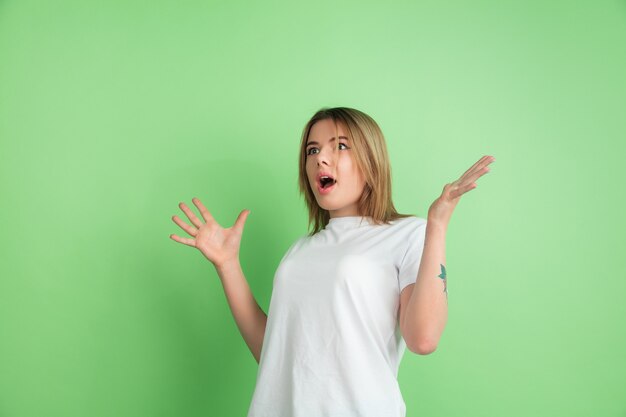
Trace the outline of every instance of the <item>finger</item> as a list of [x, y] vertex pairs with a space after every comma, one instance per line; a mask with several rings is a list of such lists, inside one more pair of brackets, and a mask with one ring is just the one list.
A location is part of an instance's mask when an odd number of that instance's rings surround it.
[[250, 212], [250, 210], [243, 210], [239, 215], [233, 227], [233, 229], [237, 230], [240, 233], [244, 232], [243, 231], [244, 225]]
[[476, 181], [482, 176], [489, 172], [490, 172], [490, 170], [487, 166], [483, 166], [483, 167], [477, 170], [471, 174], [467, 176], [460, 181], [460, 185], [463, 186], [469, 183], [472, 183]]
[[473, 174], [474, 173], [495, 160], [496, 159], [492, 156], [486, 155], [479, 160], [462, 175], [461, 178], [463, 178]]
[[199, 230], [195, 228], [190, 226], [177, 216], [175, 214], [172, 218], [173, 221], [179, 226], [187, 233], [191, 236], [195, 237], [197, 234], [197, 230]]
[[179, 206], [187, 216], [192, 223], [198, 228], [202, 227], [202, 223], [197, 217], [185, 204], [186, 203], [180, 202]]
[[482, 161], [484, 161], [487, 156], [488, 155], [485, 155], [476, 162], [467, 170], [465, 172], [462, 176], [463, 176], [473, 171], [476, 167], [480, 165]]
[[490, 156], [486, 156], [480, 161], [467, 171], [460, 177], [460, 180], [473, 182], [474, 181], [481, 176], [490, 171], [490, 169], [486, 167], [496, 159]]
[[477, 187], [478, 186], [474, 183], [470, 184], [462, 187], [460, 187], [450, 192], [450, 198], [454, 200], [455, 199], [461, 196], [467, 192]]
[[170, 238], [180, 243], [193, 247], [195, 247], [195, 239], [186, 238], [180, 237], [176, 235], [172, 234], [171, 236], [170, 234]]
[[209, 212], [207, 208], [202, 204], [198, 198], [193, 198], [192, 201], [196, 206], [199, 210], [203, 218], [207, 224], [214, 223], [215, 221], [211, 214]]

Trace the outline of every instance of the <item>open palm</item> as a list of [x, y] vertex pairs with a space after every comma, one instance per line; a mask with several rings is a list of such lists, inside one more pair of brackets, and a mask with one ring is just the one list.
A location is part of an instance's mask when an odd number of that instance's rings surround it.
[[488, 165], [495, 161], [494, 156], [486, 155], [481, 158], [473, 165], [459, 178], [453, 182], [445, 185], [441, 196], [436, 199], [429, 209], [428, 218], [432, 221], [447, 225], [452, 215], [452, 213], [459, 201], [461, 196], [467, 192], [472, 190], [477, 187], [476, 181], [482, 176], [490, 171]]
[[174, 234], [170, 235], [170, 238], [180, 243], [197, 248], [203, 255], [217, 267], [223, 265], [228, 262], [238, 259], [242, 234], [245, 222], [250, 212], [249, 210], [243, 210], [239, 215], [234, 225], [229, 228], [224, 228], [220, 226], [207, 209], [198, 198], [193, 198], [193, 202], [200, 212], [205, 222], [203, 223], [191, 210], [185, 203], [180, 202], [179, 206], [186, 215], [193, 225], [192, 227], [175, 215], [171, 219], [193, 238], [188, 238], [180, 237]]

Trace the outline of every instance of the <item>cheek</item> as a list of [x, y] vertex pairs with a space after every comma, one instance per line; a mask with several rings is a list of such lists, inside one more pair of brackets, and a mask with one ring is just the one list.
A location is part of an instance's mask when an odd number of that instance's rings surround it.
[[307, 177], [308, 178], [310, 179], [312, 175], [313, 170], [310, 164], [309, 165], [309, 161], [306, 161], [305, 170]]
[[356, 165], [357, 164], [353, 164], [352, 169], [352, 177], [355, 184], [360, 185], [364, 183], [364, 177]]

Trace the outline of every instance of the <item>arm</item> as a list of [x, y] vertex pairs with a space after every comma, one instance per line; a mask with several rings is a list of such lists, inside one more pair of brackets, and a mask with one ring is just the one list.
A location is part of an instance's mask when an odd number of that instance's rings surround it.
[[173, 240], [198, 249], [215, 267], [223, 286], [230, 307], [236, 322], [243, 337], [257, 362], [260, 362], [260, 356], [267, 318], [256, 302], [244, 277], [239, 260], [239, 250], [245, 222], [251, 210], [242, 210], [232, 228], [222, 228], [198, 198], [193, 198], [193, 202], [199, 210], [205, 222], [204, 224], [182, 201], [179, 205], [192, 223], [193, 227], [174, 215], [172, 220], [193, 238], [188, 238], [170, 235]]
[[216, 270], [222, 283], [226, 297], [234, 318], [241, 334], [258, 364], [259, 363], [266, 325], [267, 320], [267, 316], [260, 308], [252, 294], [247, 281], [244, 276], [239, 260], [237, 260], [220, 266], [216, 266]]
[[446, 226], [430, 219], [427, 221], [424, 247], [415, 285], [410, 285], [403, 290], [401, 303], [400, 320], [401, 331], [409, 349], [414, 353], [427, 354], [435, 350], [447, 322], [448, 311], [447, 292], [445, 274], [445, 242]]
[[424, 247], [415, 285], [410, 285], [404, 289], [401, 295], [400, 320], [401, 331], [408, 347], [414, 352], [427, 355], [435, 350], [447, 321], [447, 296], [445, 262], [445, 234], [453, 212], [463, 194], [477, 187], [475, 181], [483, 175], [490, 171], [488, 165], [496, 160], [493, 156], [486, 155], [481, 158], [458, 179], [445, 185], [442, 193], [429, 208]]

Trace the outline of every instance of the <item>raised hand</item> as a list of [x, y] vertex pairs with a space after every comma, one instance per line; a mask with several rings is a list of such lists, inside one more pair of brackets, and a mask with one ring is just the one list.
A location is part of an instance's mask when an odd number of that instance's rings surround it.
[[217, 267], [219, 267], [231, 261], [238, 260], [241, 238], [245, 222], [251, 210], [243, 210], [239, 215], [234, 225], [229, 228], [222, 228], [212, 216], [207, 209], [198, 198], [193, 198], [193, 202], [200, 212], [205, 222], [204, 224], [182, 201], [179, 206], [194, 226], [189, 225], [175, 215], [171, 219], [193, 238], [188, 238], [180, 237], [174, 234], [170, 235], [170, 238], [180, 243], [197, 248], [205, 257]]
[[493, 156], [485, 155], [464, 173], [460, 178], [453, 182], [445, 185], [442, 194], [430, 207], [428, 213], [428, 218], [429, 222], [434, 222], [446, 227], [450, 220], [453, 211], [463, 194], [477, 187], [475, 181], [483, 175], [491, 170], [487, 166], [496, 160]]

